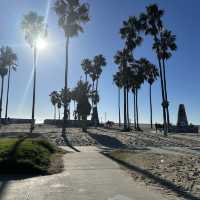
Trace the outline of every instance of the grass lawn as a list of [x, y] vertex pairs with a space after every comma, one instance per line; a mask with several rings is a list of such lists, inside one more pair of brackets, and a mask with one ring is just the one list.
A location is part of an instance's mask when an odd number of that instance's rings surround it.
[[57, 173], [61, 171], [63, 166], [62, 159], [62, 155], [64, 152], [56, 147], [56, 146], [47, 141], [43, 139], [20, 138], [22, 139], [0, 139], [0, 173], [17, 173], [50, 174]]

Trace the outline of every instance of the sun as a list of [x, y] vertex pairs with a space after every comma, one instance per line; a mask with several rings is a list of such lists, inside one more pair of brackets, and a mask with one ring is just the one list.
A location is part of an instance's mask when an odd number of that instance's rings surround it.
[[42, 38], [38, 38], [36, 42], [36, 47], [39, 49], [44, 49], [47, 45], [46, 40]]

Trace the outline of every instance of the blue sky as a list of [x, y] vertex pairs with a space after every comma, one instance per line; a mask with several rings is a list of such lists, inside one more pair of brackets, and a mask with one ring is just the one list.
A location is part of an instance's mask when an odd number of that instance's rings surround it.
[[[199, 103], [200, 97], [199, 90], [200, 92], [199, 76], [200, 70], [199, 66], [200, 46], [200, 28], [199, 24], [200, 14], [199, 9], [200, 5], [200, 1], [196, 0], [191, 1], [187, 0], [156, 0], [89, 0], [91, 21], [84, 26], [85, 32], [78, 37], [70, 40], [69, 63], [69, 86], [73, 87], [83, 74], [80, 65], [82, 58], [91, 58], [98, 54], [102, 53], [107, 59], [107, 65], [104, 70], [99, 84], [101, 100], [99, 106], [99, 116], [104, 118], [104, 113], [107, 112], [107, 119], [114, 120], [118, 120], [117, 99], [117, 90], [112, 81], [112, 77], [118, 68], [113, 62], [113, 57], [117, 50], [121, 49], [123, 45], [118, 32], [123, 20], [125, 20], [130, 16], [137, 15], [144, 10], [147, 5], [151, 3], [156, 3], [165, 10], [164, 22], [167, 28], [173, 31], [177, 36], [177, 41], [178, 49], [167, 63], [167, 76], [171, 118], [172, 122], [176, 123], [178, 106], [181, 102], [185, 104], [189, 121], [196, 124], [200, 124], [200, 108]], [[1, 26], [0, 37], [0, 45], [10, 45], [18, 55], [18, 70], [12, 74], [9, 109], [9, 115], [12, 117], [24, 117], [28, 118], [31, 116], [32, 94], [32, 82], [30, 81], [32, 69], [32, 54], [31, 50], [26, 44], [24, 40], [24, 36], [20, 28], [22, 16], [31, 10], [38, 12], [41, 15], [48, 13], [48, 24], [49, 28], [48, 41], [48, 48], [40, 52], [37, 71], [36, 114], [37, 119], [52, 118], [53, 114], [53, 110], [49, 98], [49, 93], [53, 90], [60, 90], [64, 82], [65, 46], [64, 34], [57, 24], [57, 17], [51, 8], [47, 13], [48, 0], [1, 0], [0, 7], [0, 22]], [[149, 122], [149, 106], [148, 85], [145, 83], [139, 93], [139, 100], [140, 122]], [[161, 121], [162, 117], [161, 106], [161, 98], [160, 83], [158, 79], [153, 88], [153, 97], [154, 121]], [[157, 65], [157, 61], [155, 56], [151, 49], [152, 42], [150, 38], [145, 38], [144, 43], [136, 51], [136, 58], [146, 57], [152, 62]], [[133, 106], [133, 100], [130, 94], [130, 115], [132, 120]], [[50, 1], [52, 7], [54, 0]]]

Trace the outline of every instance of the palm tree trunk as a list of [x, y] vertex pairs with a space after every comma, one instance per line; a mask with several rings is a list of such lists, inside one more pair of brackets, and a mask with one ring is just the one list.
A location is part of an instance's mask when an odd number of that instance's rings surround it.
[[[65, 74], [65, 90], [67, 90], [68, 86], [68, 57], [69, 41], [69, 36], [67, 36], [66, 41], [66, 59]], [[67, 108], [68, 106], [65, 102], [64, 105], [64, 111], [63, 126], [62, 131], [63, 137], [66, 131], [67, 115]]]
[[126, 107], [126, 101], [127, 103], [126, 98], [126, 88], [124, 85], [124, 129], [126, 132], [127, 128], [127, 120]]
[[120, 103], [121, 105], [120, 100], [120, 88], [118, 86], [118, 103], [119, 117], [119, 127], [121, 127], [121, 116]]
[[33, 93], [32, 108], [32, 121], [30, 131], [32, 133], [34, 128], [35, 122], [35, 100], [36, 84], [36, 63], [37, 53], [37, 49], [38, 48], [34, 47], [33, 52], [33, 60], [34, 64], [33, 68], [34, 66], [34, 70], [33, 85]]
[[162, 71], [160, 58], [158, 58], [159, 64], [160, 77], [161, 83], [162, 100], [163, 101], [162, 103], [163, 113], [163, 117], [164, 131], [164, 135], [167, 136], [167, 127], [166, 114], [164, 102], [165, 102], [164, 86], [163, 79], [163, 73]]
[[56, 105], [54, 105], [54, 120], [56, 120]]
[[59, 121], [60, 119], [60, 108], [58, 108], [58, 109]]
[[[163, 75], [161, 63], [161, 60], [158, 55], [157, 55], [159, 67], [160, 76], [161, 84], [162, 102], [163, 100], [162, 104], [163, 112], [163, 117], [164, 131], [164, 135], [167, 136], [167, 131], [168, 133], [167, 126], [166, 117], [166, 113], [164, 104], [165, 100], [164, 90]], [[157, 35], [154, 35], [154, 41], [158, 41]]]
[[129, 92], [127, 87], [126, 93], [127, 97], [126, 101], [127, 99], [127, 106], [126, 104], [127, 108], [127, 126], [128, 130], [130, 127], [129, 114]]
[[138, 89], [136, 89], [136, 127], [139, 131], [139, 120], [138, 107]]
[[150, 104], [150, 118], [151, 130], [153, 127], [153, 121], [152, 117], [153, 119], [152, 114], [152, 84], [149, 84], [149, 90]]
[[134, 127], [136, 130], [136, 93], [135, 88], [133, 93], [134, 97]]
[[9, 96], [10, 82], [10, 76], [11, 66], [9, 66], [8, 71], [8, 77], [7, 90], [6, 104], [5, 117], [6, 120], [8, 117], [8, 106]]
[[3, 97], [4, 83], [4, 78], [2, 75], [1, 79], [2, 77], [1, 91], [0, 104], [0, 119], [2, 119], [2, 107]]
[[92, 109], [93, 111], [94, 103], [94, 81], [92, 81]]
[[[163, 73], [164, 85], [165, 99], [167, 103], [168, 101], [167, 88], [166, 77], [166, 73], [165, 62], [163, 58], [162, 60], [163, 68]], [[170, 121], [169, 112], [169, 105], [167, 105], [166, 108], [167, 120], [167, 124], [169, 128]]]

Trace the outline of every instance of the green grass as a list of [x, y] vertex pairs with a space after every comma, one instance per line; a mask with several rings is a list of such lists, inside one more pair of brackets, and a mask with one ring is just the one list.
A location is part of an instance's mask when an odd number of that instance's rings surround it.
[[3, 173], [26, 173], [47, 174], [48, 170], [51, 164], [51, 157], [57, 153], [63, 153], [59, 151], [57, 147], [45, 140], [39, 139], [31, 139], [29, 138], [25, 139], [21, 138], [23, 139], [1, 139], [0, 142], [0, 172]]

